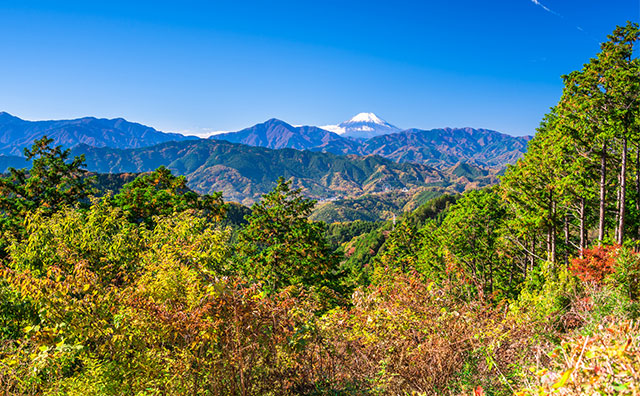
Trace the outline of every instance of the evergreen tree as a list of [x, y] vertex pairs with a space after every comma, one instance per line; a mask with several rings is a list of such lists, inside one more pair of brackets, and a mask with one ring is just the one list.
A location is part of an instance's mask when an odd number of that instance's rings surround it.
[[82, 169], [85, 165], [83, 156], [79, 156], [69, 160], [70, 150], [62, 150], [61, 146], [52, 147], [53, 140], [45, 136], [35, 141], [32, 147], [24, 150], [25, 158], [32, 163], [31, 169], [21, 169], [9, 168], [9, 176], [0, 178], [0, 205], [2, 229], [20, 233], [23, 229], [22, 223], [27, 213], [40, 208], [43, 214], [50, 215], [65, 206], [71, 206], [80, 203], [88, 203], [87, 198], [93, 191], [93, 178], [88, 176], [86, 171]]
[[201, 196], [190, 189], [184, 176], [174, 176], [168, 168], [161, 166], [153, 172], [139, 176], [133, 181], [124, 185], [120, 192], [113, 199], [114, 203], [125, 211], [132, 222], [153, 225], [153, 216], [165, 216], [191, 209], [201, 211], [208, 219], [220, 220], [224, 214], [223, 204], [220, 193]]
[[263, 282], [266, 290], [275, 291], [290, 285], [299, 285], [319, 287], [328, 286], [337, 289], [338, 258], [332, 251], [325, 237], [324, 223], [312, 223], [307, 219], [316, 202], [303, 197], [300, 189], [291, 189], [291, 182], [281, 177], [273, 190], [263, 196], [261, 201], [253, 205], [251, 214], [247, 217], [248, 223], [239, 233], [238, 244], [238, 266], [252, 279]]
[[449, 212], [442, 225], [442, 242], [452, 260], [454, 269], [464, 272], [463, 277], [467, 278], [476, 289], [480, 297], [489, 296], [498, 291], [508, 292], [512, 268], [509, 261], [504, 257], [500, 257], [501, 247], [501, 234], [506, 212], [505, 207], [497, 193], [490, 189], [471, 191], [464, 195]]

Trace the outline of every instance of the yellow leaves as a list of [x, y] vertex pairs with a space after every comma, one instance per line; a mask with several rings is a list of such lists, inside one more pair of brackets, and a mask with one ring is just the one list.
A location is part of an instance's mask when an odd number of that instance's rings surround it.
[[574, 370], [573, 368], [566, 370], [561, 376], [558, 381], [557, 381], [551, 386], [555, 389], [562, 387], [567, 383], [571, 376]]
[[544, 368], [542, 369], [538, 369], [534, 367], [530, 367], [529, 370], [532, 373], [538, 377], [541, 377], [547, 374], [548, 373], [548, 369]]
[[83, 287], [83, 292], [87, 292], [90, 289], [91, 285], [89, 284], [85, 284]]
[[576, 335], [567, 339], [563, 344], [561, 349], [564, 353], [557, 353], [552, 357], [553, 361], [548, 372], [541, 376], [541, 372], [535, 373], [538, 377], [540, 394], [558, 393], [565, 394], [628, 394], [629, 390], [638, 390], [637, 384], [640, 383], [640, 374], [636, 367], [640, 367], [640, 324], [625, 323], [614, 323], [605, 327], [600, 327], [600, 332], [588, 337]]

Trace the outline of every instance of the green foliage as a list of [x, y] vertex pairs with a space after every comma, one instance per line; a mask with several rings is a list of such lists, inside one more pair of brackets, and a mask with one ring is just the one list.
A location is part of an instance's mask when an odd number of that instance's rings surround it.
[[345, 256], [341, 266], [347, 274], [348, 284], [355, 285], [367, 285], [371, 282], [370, 278], [374, 270], [374, 261], [380, 252], [391, 230], [392, 226], [392, 222], [386, 222], [382, 223], [378, 223], [378, 226], [370, 231], [357, 236], [343, 245], [342, 249], [337, 250]]
[[338, 257], [334, 255], [324, 236], [324, 224], [310, 222], [307, 218], [316, 202], [303, 197], [299, 189], [291, 190], [291, 183], [280, 178], [276, 187], [258, 203], [252, 206], [252, 212], [247, 218], [248, 224], [239, 232], [237, 261], [239, 269], [254, 281], [263, 282], [266, 289], [273, 292], [291, 285], [301, 285], [323, 289], [335, 289], [338, 275]]
[[506, 208], [494, 190], [486, 189], [467, 193], [451, 208], [441, 227], [440, 238], [442, 244], [446, 249], [444, 253], [447, 258], [448, 272], [455, 273], [462, 283], [466, 283], [473, 288], [482, 300], [487, 296], [495, 298], [513, 295], [515, 283], [515, 268], [504, 252], [501, 238], [503, 225], [506, 215]]
[[373, 222], [358, 220], [352, 222], [336, 223], [327, 224], [326, 237], [334, 250], [357, 237], [381, 227], [382, 222]]
[[114, 195], [118, 193], [125, 185], [135, 180], [140, 175], [136, 173], [99, 173], [95, 175], [95, 186], [97, 191], [95, 195], [101, 197], [109, 194]]
[[[622, 248], [617, 257], [614, 267], [614, 273], [609, 279], [610, 284], [618, 289], [627, 298], [632, 301], [640, 301], [640, 255], [627, 248]], [[637, 303], [634, 311], [636, 317], [640, 316], [640, 307]]]
[[114, 203], [126, 212], [130, 221], [152, 225], [154, 216], [164, 216], [190, 209], [202, 211], [205, 216], [211, 219], [219, 220], [224, 212], [220, 193], [201, 196], [194, 192], [188, 187], [184, 176], [174, 176], [169, 169], [162, 166], [150, 173], [141, 175], [131, 182], [124, 185], [117, 195], [113, 199]]
[[[14, 241], [9, 248], [11, 258], [10, 267], [3, 270], [3, 277], [13, 290], [25, 297], [37, 313], [37, 318], [22, 330], [27, 334], [20, 343], [8, 343], [2, 347], [11, 352], [7, 361], [0, 352], [0, 364], [11, 369], [2, 380], [9, 380], [15, 393], [26, 394], [45, 392], [63, 394], [74, 389], [81, 389], [88, 375], [104, 374], [94, 384], [108, 383], [106, 394], [136, 393], [151, 386], [154, 373], [161, 374], [156, 380], [161, 380], [163, 359], [158, 360], [158, 350], [149, 347], [159, 339], [146, 332], [152, 324], [141, 322], [142, 318], [135, 308], [147, 300], [179, 311], [192, 309], [202, 302], [200, 292], [205, 289], [203, 284], [224, 271], [229, 251], [226, 245], [228, 232], [208, 226], [206, 221], [184, 212], [171, 218], [158, 219], [158, 225], [151, 231], [128, 222], [121, 209], [112, 207], [106, 200], [93, 203], [87, 211], [63, 210], [49, 217], [42, 209], [26, 218], [28, 236], [24, 242]], [[131, 377], [139, 369], [139, 375]]]
[[410, 190], [395, 190], [381, 193], [369, 194], [354, 198], [346, 198], [324, 203], [318, 206], [312, 213], [310, 218], [315, 221], [323, 221], [330, 224], [337, 222], [347, 222], [359, 220], [372, 222], [384, 220], [391, 220], [395, 217], [401, 216], [405, 213], [409, 213], [430, 200], [445, 194], [450, 190], [431, 187], [424, 187]]
[[242, 226], [248, 223], [246, 219], [251, 213], [251, 209], [241, 204], [236, 203], [232, 202], [227, 202], [229, 203], [225, 203], [224, 209], [225, 213], [225, 222], [233, 226]]
[[522, 290], [517, 300], [513, 302], [511, 309], [514, 314], [522, 317], [531, 316], [535, 322], [548, 323], [552, 328], [575, 327], [576, 323], [572, 323], [575, 318], [565, 317], [565, 313], [569, 311], [572, 302], [580, 299], [579, 295], [581, 288], [578, 280], [564, 267], [556, 268], [551, 262], [545, 262], [531, 273], [522, 285]]
[[20, 224], [22, 219], [26, 214], [39, 208], [47, 215], [54, 213], [62, 207], [84, 202], [92, 191], [93, 180], [81, 169], [84, 165], [84, 156], [76, 157], [69, 161], [70, 150], [62, 150], [60, 146], [51, 147], [53, 141], [45, 136], [35, 141], [31, 149], [24, 149], [26, 160], [31, 162], [31, 169], [9, 169], [9, 175], [0, 179], [0, 209], [2, 213], [1, 224], [3, 230], [10, 230], [16, 232], [21, 232]]
[[0, 340], [14, 340], [20, 338], [23, 334], [23, 328], [37, 321], [37, 313], [30, 302], [22, 296], [2, 278], [0, 278]]
[[358, 285], [368, 285], [370, 281], [376, 283], [376, 278], [379, 274], [383, 274], [390, 269], [398, 269], [405, 272], [416, 270], [425, 277], [432, 279], [438, 278], [444, 273], [442, 265], [432, 270], [427, 267], [434, 264], [431, 256], [438, 256], [440, 243], [435, 231], [444, 218], [452, 203], [456, 202], [457, 196], [451, 195], [442, 195], [428, 201], [412, 212], [405, 213], [396, 223], [390, 222], [383, 223], [368, 233], [361, 235], [342, 245], [346, 258], [343, 264], [350, 274], [350, 278]]

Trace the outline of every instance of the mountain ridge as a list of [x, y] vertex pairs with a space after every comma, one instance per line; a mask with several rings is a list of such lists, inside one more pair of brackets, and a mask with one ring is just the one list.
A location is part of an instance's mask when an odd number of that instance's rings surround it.
[[33, 121], [25, 120], [5, 112], [0, 112], [0, 154], [22, 156], [24, 148], [30, 147], [33, 142], [45, 135], [54, 140], [54, 144], [69, 148], [82, 143], [98, 147], [131, 148], [149, 146], [168, 141], [192, 140], [196, 138], [174, 133], [165, 133], [145, 125], [128, 121], [123, 118], [116, 118], [112, 119], [91, 117], [86, 117], [64, 120], [53, 120]]
[[[449, 127], [427, 130], [415, 128], [374, 136], [368, 139], [353, 139], [340, 134], [325, 130], [321, 127], [305, 126], [293, 126], [283, 121], [273, 118], [267, 121], [239, 131], [215, 135], [208, 138], [215, 140], [226, 140], [231, 142], [275, 149], [290, 148], [305, 150], [327, 152], [335, 154], [353, 154], [363, 156], [374, 154], [400, 162], [413, 162], [427, 164], [443, 169], [464, 161], [484, 166], [499, 167], [514, 163], [525, 152], [530, 136], [519, 137], [484, 128], [453, 128]], [[360, 113], [353, 119], [366, 120], [377, 116], [372, 113]], [[386, 122], [378, 118], [378, 122]]]
[[272, 118], [264, 122], [236, 132], [231, 132], [210, 136], [209, 139], [214, 140], [224, 140], [234, 143], [246, 144], [252, 146], [264, 147], [274, 149], [291, 148], [301, 150], [323, 151], [323, 148], [332, 143], [332, 152], [336, 154], [348, 154], [357, 152], [357, 143], [346, 139], [335, 133], [315, 126], [293, 126], [281, 120]]
[[273, 187], [278, 177], [292, 178], [294, 187], [303, 188], [309, 198], [326, 199], [338, 196], [351, 196], [394, 189], [411, 188], [446, 182], [446, 177], [435, 168], [421, 164], [399, 163], [374, 155], [362, 157], [354, 155], [339, 155], [286, 148], [277, 150], [233, 143], [222, 140], [203, 139], [195, 141], [165, 142], [156, 146], [130, 149], [98, 148], [86, 145], [78, 145], [72, 149], [71, 155], [85, 155], [88, 171], [104, 173], [148, 172], [163, 164], [177, 174], [186, 176], [192, 189], [202, 193], [222, 191], [225, 199], [249, 204], [256, 201]]
[[[289, 148], [345, 155], [352, 154], [362, 156], [374, 154], [399, 162], [412, 162], [426, 164], [443, 170], [460, 162], [468, 162], [483, 166], [498, 167], [514, 163], [525, 152], [530, 136], [518, 137], [487, 129], [463, 128], [443, 128], [428, 130], [415, 128], [384, 134], [367, 139], [354, 139], [314, 126], [294, 126], [278, 119], [272, 119], [238, 131], [211, 136], [208, 140], [227, 141], [251, 146], [275, 149]], [[127, 121], [122, 118], [109, 119], [90, 117], [69, 120], [37, 121], [27, 121], [0, 111], [0, 155], [21, 155], [23, 149], [45, 134], [54, 139], [54, 143], [68, 148], [83, 144], [97, 147], [130, 148], [148, 147], [170, 141], [195, 141], [201, 138], [171, 133], [165, 133], [144, 125]], [[387, 122], [372, 113], [361, 113], [344, 123], [372, 122], [383, 125]]]

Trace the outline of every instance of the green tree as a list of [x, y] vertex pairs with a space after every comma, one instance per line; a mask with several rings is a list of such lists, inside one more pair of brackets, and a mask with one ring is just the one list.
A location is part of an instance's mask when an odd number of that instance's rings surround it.
[[453, 270], [462, 271], [461, 278], [467, 280], [476, 290], [480, 297], [489, 296], [496, 292], [508, 294], [514, 274], [513, 267], [507, 257], [501, 256], [502, 246], [501, 236], [506, 213], [505, 206], [497, 193], [491, 189], [469, 191], [454, 205], [442, 224], [442, 242], [453, 263], [449, 264]]
[[264, 282], [265, 288], [270, 291], [275, 291], [290, 285], [337, 288], [338, 260], [325, 238], [324, 224], [311, 222], [308, 217], [316, 202], [303, 197], [300, 189], [291, 189], [291, 182], [281, 177], [273, 190], [263, 196], [262, 200], [252, 206], [252, 213], [247, 217], [248, 223], [239, 233], [238, 244], [238, 264], [244, 273], [254, 280]]
[[87, 176], [87, 172], [82, 169], [85, 165], [83, 156], [79, 156], [69, 160], [70, 150], [62, 150], [61, 146], [52, 147], [53, 140], [45, 136], [35, 141], [32, 147], [24, 150], [25, 158], [32, 163], [31, 169], [9, 169], [9, 175], [0, 179], [0, 210], [2, 214], [2, 224], [4, 229], [21, 230], [22, 221], [26, 214], [40, 208], [45, 215], [50, 215], [65, 206], [70, 206], [86, 200], [93, 191], [93, 178]]
[[[639, 61], [633, 52], [635, 43], [640, 39], [640, 35], [637, 24], [628, 22], [626, 26], [618, 26], [601, 46], [601, 52], [579, 71], [575, 71], [564, 77], [565, 87], [559, 106], [565, 124], [581, 151], [599, 158], [599, 179], [598, 240], [602, 241], [605, 237], [607, 226], [613, 225], [617, 243], [623, 243], [627, 213], [627, 191], [629, 142], [638, 141], [637, 121], [640, 104], [640, 74]], [[614, 202], [616, 215], [614, 222], [608, 217], [608, 208], [612, 191], [611, 184], [618, 186]], [[613, 178], [612, 174], [617, 176], [617, 181]]]
[[135, 180], [124, 185], [120, 192], [113, 199], [114, 203], [125, 211], [132, 222], [153, 225], [153, 216], [165, 216], [191, 209], [199, 211], [208, 219], [220, 220], [224, 214], [224, 208], [220, 193], [209, 195], [199, 195], [188, 187], [186, 178], [182, 176], [174, 176], [168, 168], [162, 166], [150, 173], [138, 176]]
[[[565, 86], [560, 101], [543, 120], [523, 159], [507, 171], [501, 182], [502, 195], [506, 200], [511, 214], [506, 224], [509, 231], [506, 236], [529, 257], [529, 264], [524, 266], [525, 274], [528, 266], [533, 268], [536, 258], [541, 258], [540, 247], [546, 238], [547, 259], [553, 262], [561, 254], [567, 262], [570, 256], [588, 247], [590, 231], [600, 242], [609, 237], [620, 244], [624, 241], [631, 204], [640, 194], [640, 178], [636, 169], [636, 194], [628, 194], [629, 144], [638, 140], [638, 112], [640, 108], [640, 70], [637, 57], [633, 57], [633, 46], [638, 40], [638, 24], [629, 23], [623, 27], [617, 27], [607, 42], [602, 44], [600, 53], [580, 70], [563, 76]], [[631, 219], [637, 221], [640, 203], [631, 213]], [[640, 168], [640, 150], [636, 155], [636, 167]]]

